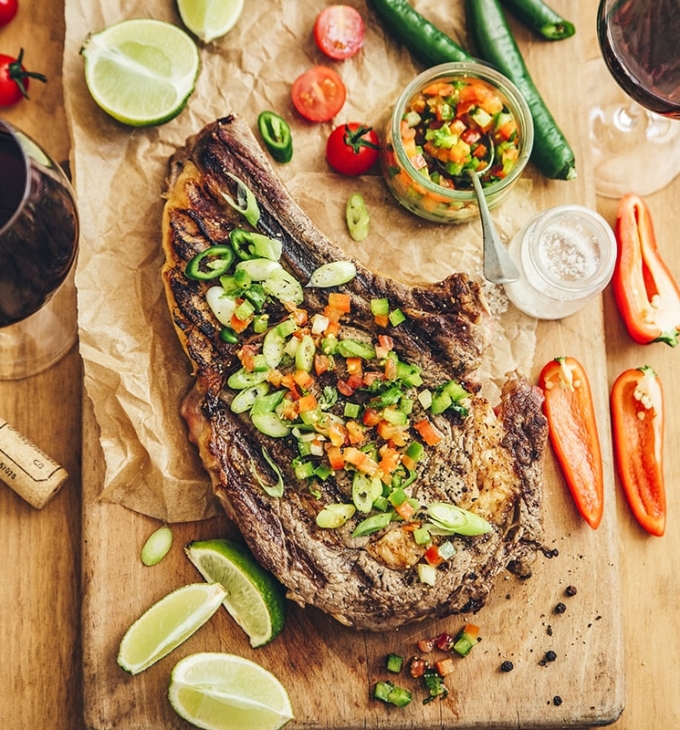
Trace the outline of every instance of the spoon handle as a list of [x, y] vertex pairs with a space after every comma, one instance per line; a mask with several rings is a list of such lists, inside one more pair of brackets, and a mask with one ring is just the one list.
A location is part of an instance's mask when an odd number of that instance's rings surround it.
[[494, 283], [509, 283], [519, 279], [520, 275], [518, 270], [496, 230], [491, 217], [481, 183], [477, 174], [472, 171], [470, 175], [475, 190], [480, 211], [483, 239], [483, 274], [486, 279]]

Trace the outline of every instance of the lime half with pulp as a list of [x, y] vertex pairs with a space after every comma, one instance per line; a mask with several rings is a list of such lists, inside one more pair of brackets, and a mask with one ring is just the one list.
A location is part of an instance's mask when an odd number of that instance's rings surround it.
[[248, 636], [253, 647], [261, 646], [269, 642], [279, 634], [283, 627], [285, 615], [285, 601], [281, 584], [257, 562], [250, 552], [242, 544], [224, 539], [193, 541], [185, 546], [186, 555], [207, 581], [221, 584], [227, 592], [223, 602], [226, 609]]
[[197, 653], [182, 659], [172, 671], [168, 692], [169, 701], [177, 713], [183, 718], [194, 725], [205, 730], [277, 730], [293, 718], [293, 711], [287, 691], [274, 675], [259, 664], [239, 656], [221, 653]]
[[244, 0], [177, 0], [178, 9], [184, 25], [202, 41], [208, 43], [225, 35], [232, 29], [240, 17], [244, 4]]
[[134, 675], [144, 670], [168, 654], [192, 635], [220, 608], [226, 592], [220, 584], [195, 583], [186, 585], [172, 592], [154, 604], [138, 619], [128, 629], [121, 642], [117, 662], [124, 670]]
[[171, 24], [153, 19], [130, 19], [112, 25], [87, 37], [81, 49], [84, 62], [86, 84], [95, 102], [106, 112], [118, 121], [133, 126], [147, 126], [165, 123], [177, 116], [185, 106], [194, 89], [200, 66], [198, 49], [192, 38], [183, 30]]

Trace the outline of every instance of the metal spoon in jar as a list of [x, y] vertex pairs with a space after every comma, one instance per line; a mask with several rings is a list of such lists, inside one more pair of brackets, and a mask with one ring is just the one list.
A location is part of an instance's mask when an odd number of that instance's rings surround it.
[[[483, 238], [483, 275], [489, 281], [495, 283], [506, 283], [516, 281], [520, 278], [520, 274], [507, 249], [501, 240], [494, 226], [483, 190], [479, 173], [470, 169], [464, 170], [471, 179], [478, 203], [481, 221]], [[485, 170], [490, 167], [496, 154], [492, 139], [488, 137], [488, 150], [489, 158]]]

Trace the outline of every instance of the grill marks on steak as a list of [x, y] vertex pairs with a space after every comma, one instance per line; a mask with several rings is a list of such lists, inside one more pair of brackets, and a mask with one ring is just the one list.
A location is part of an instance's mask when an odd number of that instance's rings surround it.
[[[477, 512], [493, 525], [491, 533], [473, 538], [453, 538], [457, 553], [439, 569], [435, 587], [420, 583], [414, 566], [423, 553], [395, 522], [381, 532], [362, 538], [350, 537], [358, 518], [337, 529], [318, 529], [315, 517], [325, 504], [351, 500], [351, 483], [345, 474], [325, 481], [318, 499], [293, 474], [291, 462], [297, 451], [291, 439], [272, 439], [257, 431], [248, 417], [231, 412], [232, 393], [224, 387], [228, 375], [240, 366], [235, 353], [239, 346], [221, 342], [218, 325], [204, 301], [204, 284], [185, 278], [184, 264], [209, 245], [226, 242], [231, 228], [245, 226], [241, 217], [223, 202], [222, 191], [234, 195], [233, 173], [252, 190], [262, 211], [258, 231], [283, 240], [282, 264], [304, 284], [318, 265], [348, 257], [317, 230], [281, 184], [243, 119], [232, 115], [205, 127], [173, 158], [163, 224], [166, 259], [163, 274], [174, 325], [194, 367], [197, 382], [182, 404], [182, 413], [219, 498], [257, 559], [287, 587], [289, 597], [302, 605], [312, 604], [344, 623], [369, 631], [390, 629], [421, 618], [475, 610], [484, 604], [496, 575], [510, 565], [524, 576], [542, 540], [541, 511], [541, 468], [547, 433], [540, 392], [515, 375], [505, 385], [497, 413], [481, 395], [476, 373], [486, 345], [490, 318], [477, 284], [460, 272], [438, 283], [408, 286], [370, 271], [357, 262], [357, 277], [342, 288], [352, 296], [352, 336], [374, 339], [375, 326], [369, 300], [385, 296], [408, 316], [404, 324], [389, 330], [401, 360], [420, 365], [426, 387], [456, 378], [472, 393], [470, 414], [463, 419], [449, 411], [431, 418], [444, 437], [438, 446], [426, 449], [412, 492], [421, 502], [450, 501]], [[282, 499], [270, 498], [257, 479], [273, 482], [273, 472], [261, 455], [264, 445], [282, 472], [286, 489]], [[311, 313], [324, 309], [328, 291], [305, 288], [305, 308]], [[272, 313], [272, 322], [287, 315], [283, 308]]]

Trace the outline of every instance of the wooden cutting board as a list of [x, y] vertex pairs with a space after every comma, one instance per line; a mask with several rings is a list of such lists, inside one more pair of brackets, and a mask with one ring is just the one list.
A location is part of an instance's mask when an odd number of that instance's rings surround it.
[[[290, 605], [284, 632], [272, 644], [253, 651], [243, 633], [222, 609], [180, 648], [137, 677], [129, 677], [116, 664], [117, 647], [126, 629], [146, 608], [173, 589], [201, 578], [183, 554], [182, 545], [191, 540], [231, 534], [225, 518], [173, 526], [175, 541], [171, 552], [160, 565], [147, 569], [139, 562], [139, 549], [158, 522], [117, 505], [98, 501], [104, 469], [96, 422], [87, 398], [84, 416], [83, 515], [83, 650], [85, 719], [88, 730], [190, 729], [169, 706], [166, 695], [171, 668], [184, 656], [199, 651], [224, 651], [256, 660], [279, 677], [289, 692], [296, 717], [289, 728], [356, 730], [367, 728], [438, 730], [445, 728], [559, 728], [609, 724], [621, 714], [624, 701], [623, 653], [612, 466], [607, 411], [607, 374], [601, 303], [596, 300], [570, 319], [539, 324], [533, 379], [547, 359], [568, 354], [579, 358], [589, 373], [597, 406], [607, 476], [605, 517], [598, 531], [591, 530], [578, 515], [550, 452], [545, 466], [545, 528], [552, 556], [538, 555], [532, 579], [521, 581], [510, 574], [500, 575], [488, 604], [476, 616], [459, 616], [420, 624], [385, 634], [362, 634], [343, 627], [316, 610]], [[574, 42], [571, 72], [564, 73], [562, 56], [543, 44], [527, 44], [525, 59], [548, 103], [576, 151], [580, 178], [570, 183], [546, 181], [533, 170], [533, 199], [538, 210], [567, 202], [595, 206], [587, 148], [587, 117], [579, 112], [583, 47]], [[417, 652], [416, 641], [445, 631], [456, 633], [469, 618], [480, 626], [482, 640], [467, 658], [456, 660], [455, 672], [445, 680], [451, 691], [446, 700], [422, 704], [426, 691], [407, 675], [389, 676], [385, 669], [385, 656], [392, 651], [408, 658]], [[414, 701], [405, 709], [387, 706], [370, 698], [375, 681], [389, 678], [414, 691]], [[562, 12], [579, 22], [593, 22], [590, 17], [579, 18], [580, 5], [574, 1], [561, 3]], [[513, 662], [513, 671], [504, 672], [499, 668], [504, 661]], [[566, 596], [567, 585], [576, 587], [576, 595]], [[555, 654], [553, 662], [544, 659], [549, 650]], [[562, 614], [554, 610], [560, 602], [566, 607]]]

